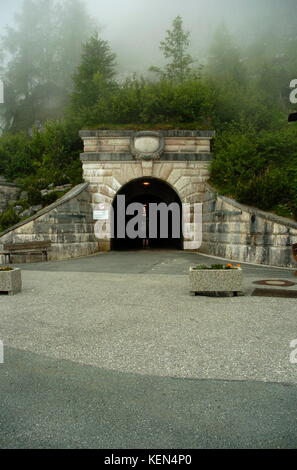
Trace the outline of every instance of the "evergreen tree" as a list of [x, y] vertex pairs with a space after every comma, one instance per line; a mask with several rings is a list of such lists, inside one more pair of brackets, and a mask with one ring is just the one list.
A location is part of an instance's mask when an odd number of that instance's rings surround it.
[[114, 80], [115, 74], [115, 55], [111, 50], [108, 42], [99, 38], [98, 33], [89, 39], [83, 46], [81, 62], [76, 71], [73, 78], [74, 82], [74, 91], [72, 94], [72, 110], [77, 115], [81, 115], [83, 112], [97, 106], [100, 101], [107, 99], [110, 94], [114, 89], [116, 85]]
[[16, 15], [16, 26], [7, 28], [6, 33], [2, 38], [2, 48], [6, 55], [7, 64], [3, 59], [5, 90], [5, 106], [0, 109], [4, 111], [5, 130], [15, 132], [22, 130], [28, 131], [34, 122], [61, 117], [66, 106], [68, 94], [71, 88], [71, 76], [79, 62], [79, 58], [82, 44], [89, 35], [94, 24], [87, 14], [83, 3], [79, 0], [64, 0], [60, 2], [56, 0], [24, 0], [20, 13]]
[[187, 52], [187, 50], [190, 44], [189, 38], [191, 33], [183, 30], [183, 21], [181, 17], [177, 15], [172, 24], [172, 29], [167, 31], [167, 35], [164, 40], [160, 44], [160, 50], [163, 51], [164, 57], [170, 61], [167, 65], [166, 64], [164, 71], [154, 66], [150, 68], [150, 71], [156, 72], [163, 78], [181, 83], [187, 79], [191, 73], [194, 60]]
[[233, 39], [225, 25], [221, 25], [216, 31], [209, 51], [209, 55], [207, 71], [215, 81], [228, 83], [244, 84], [246, 80], [246, 75], [244, 66], [241, 57], [240, 49], [234, 44]]

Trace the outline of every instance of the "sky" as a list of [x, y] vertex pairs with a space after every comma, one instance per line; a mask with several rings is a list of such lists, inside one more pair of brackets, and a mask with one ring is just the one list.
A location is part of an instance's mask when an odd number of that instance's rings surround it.
[[[252, 40], [255, 33], [264, 30], [276, 20], [279, 24], [283, 19], [281, 13], [286, 10], [285, 4], [289, 4], [297, 0], [84, 0], [90, 13], [102, 27], [101, 36], [109, 41], [113, 50], [117, 53], [120, 60], [129, 70], [139, 71], [144, 65], [158, 65], [162, 59], [162, 55], [159, 49], [159, 43], [164, 37], [174, 18], [178, 15], [182, 15], [185, 29], [191, 31], [192, 49], [191, 53], [201, 57], [209, 45], [212, 36], [218, 25], [225, 23], [234, 35], [241, 36], [241, 40]], [[13, 24], [13, 16], [20, 6], [23, 0], [0, 0], [0, 33], [3, 29], [5, 24]]]

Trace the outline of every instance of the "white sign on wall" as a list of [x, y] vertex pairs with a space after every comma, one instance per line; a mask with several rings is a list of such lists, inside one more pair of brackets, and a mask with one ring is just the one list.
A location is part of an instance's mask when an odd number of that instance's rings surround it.
[[93, 213], [93, 219], [96, 220], [108, 220], [109, 218], [109, 211], [107, 210], [94, 210]]

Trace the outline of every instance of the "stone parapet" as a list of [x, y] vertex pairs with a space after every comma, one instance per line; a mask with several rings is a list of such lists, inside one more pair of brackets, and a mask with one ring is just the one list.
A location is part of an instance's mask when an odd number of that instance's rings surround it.
[[292, 245], [297, 242], [297, 222], [241, 204], [229, 198], [220, 195], [206, 183], [205, 197], [203, 207], [203, 242], [200, 252], [224, 258], [253, 263], [276, 266], [295, 267], [295, 263], [292, 254]]
[[133, 155], [134, 139], [138, 136], [145, 136], [149, 137], [150, 133], [153, 137], [159, 136], [164, 142], [162, 150], [162, 154], [203, 154], [210, 153], [210, 141], [215, 135], [213, 131], [157, 131], [159, 132], [151, 131], [138, 132], [134, 131], [115, 131], [81, 131], [80, 135], [84, 142], [84, 153], [81, 158], [85, 158], [89, 154], [105, 154], [105, 156], [114, 154], [126, 155], [127, 160], [129, 154]]
[[[49, 252], [49, 260], [56, 260], [86, 256], [98, 252], [98, 241], [94, 234], [94, 225], [91, 201], [91, 197], [88, 188], [88, 183], [84, 183], [74, 188], [53, 204], [40, 211], [33, 216], [29, 218], [0, 234], [0, 244], [39, 241], [51, 241], [51, 249]], [[15, 262], [40, 261], [36, 255], [32, 260], [30, 256], [13, 256]]]
[[[95, 130], [85, 129], [87, 130], [80, 130], [79, 134], [82, 139], [90, 137], [131, 137], [135, 135], [138, 131], [134, 130]], [[173, 130], [165, 130], [151, 131], [153, 132], [157, 132], [161, 134], [165, 137], [194, 137], [213, 138], [215, 135], [215, 131], [211, 130], [177, 130], [171, 129]]]
[[[87, 152], [81, 154], [80, 158], [82, 162], [88, 161], [92, 162], [101, 161], [117, 161], [122, 162], [135, 160], [132, 154], [128, 152], [124, 153], [116, 152], [112, 153], [100, 152]], [[214, 156], [210, 153], [188, 153], [174, 152], [172, 153], [168, 152], [164, 152], [159, 158], [159, 160], [164, 161], [202, 161], [211, 162]]]

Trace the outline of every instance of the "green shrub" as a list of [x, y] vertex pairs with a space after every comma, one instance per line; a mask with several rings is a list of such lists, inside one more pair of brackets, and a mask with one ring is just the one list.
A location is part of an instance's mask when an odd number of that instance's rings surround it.
[[9, 209], [8, 209], [0, 215], [0, 232], [1, 232], [14, 225], [18, 223], [20, 220], [19, 216], [15, 213], [14, 209], [10, 207]]
[[54, 121], [46, 124], [42, 132], [34, 131], [33, 136], [29, 137], [22, 133], [15, 135], [8, 134], [0, 137], [0, 172], [5, 176], [8, 181], [15, 181], [24, 190], [28, 192], [29, 205], [33, 205], [42, 204], [41, 190], [46, 188], [51, 184], [56, 185], [71, 184], [75, 185], [81, 183], [82, 179], [82, 168], [79, 156], [83, 145], [78, 133], [79, 129], [76, 124], [65, 121]]
[[165, 125], [171, 123], [170, 128], [196, 122], [196, 127], [211, 128], [215, 99], [215, 92], [202, 79], [192, 80], [179, 84], [164, 80], [153, 82], [135, 78], [127, 80], [124, 84], [113, 89], [113, 93], [108, 93], [100, 98], [92, 107], [82, 107], [77, 113], [82, 127], [100, 127], [104, 124], [125, 126], [126, 124], [137, 123], [136, 127], [147, 125], [151, 128], [156, 124]]
[[45, 207], [51, 205], [64, 195], [67, 191], [63, 192], [61, 192], [53, 191], [48, 194], [43, 196], [42, 199], [42, 205]]
[[252, 205], [264, 210], [273, 211], [278, 214], [296, 218], [297, 210], [297, 133], [295, 128], [286, 126], [277, 130], [257, 132], [251, 128], [244, 129], [240, 126], [231, 125], [229, 129], [221, 133], [217, 137], [215, 145], [215, 156], [211, 169], [211, 183], [223, 194], [228, 195], [245, 204]]

